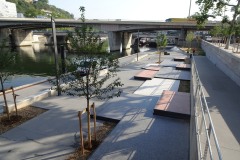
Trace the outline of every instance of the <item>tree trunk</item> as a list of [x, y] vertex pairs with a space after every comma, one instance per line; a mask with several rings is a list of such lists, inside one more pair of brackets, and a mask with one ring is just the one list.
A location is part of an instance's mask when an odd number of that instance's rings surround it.
[[6, 96], [3, 83], [2, 77], [0, 77], [1, 85], [3, 94], [4, 100], [5, 105], [8, 118], [10, 121], [9, 109], [8, 111], [8, 106], [6, 98]]
[[225, 49], [229, 49], [231, 36], [230, 34], [227, 39], [227, 40], [226, 44]]
[[88, 125], [88, 142], [89, 148], [92, 148], [91, 139], [91, 132], [90, 117], [90, 106], [89, 102], [90, 100], [89, 93], [90, 95], [89, 90], [89, 78], [90, 68], [87, 72], [86, 79], [87, 77], [86, 81], [87, 80], [86, 84], [87, 98], [87, 119], [88, 123], [87, 121]]
[[87, 100], [87, 113], [88, 127], [88, 142], [89, 148], [92, 148], [91, 139], [91, 127], [90, 122], [91, 124], [90, 119], [90, 110], [89, 97]]
[[159, 55], [159, 65], [161, 62], [161, 50], [158, 49]]
[[228, 34], [227, 42], [225, 48], [225, 49], [229, 49], [231, 39], [233, 30], [234, 30], [234, 27], [236, 22], [236, 18], [238, 14], [238, 9], [240, 5], [240, 0], [238, 0], [238, 2], [236, 6], [235, 7], [234, 14], [233, 15], [233, 19], [232, 19], [229, 31], [229, 36]]

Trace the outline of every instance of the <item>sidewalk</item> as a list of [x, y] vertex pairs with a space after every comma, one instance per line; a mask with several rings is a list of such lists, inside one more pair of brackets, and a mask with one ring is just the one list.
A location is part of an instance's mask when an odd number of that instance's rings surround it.
[[[153, 109], [159, 97], [151, 96], [137, 95], [132, 93], [145, 81], [134, 80], [133, 76], [141, 70], [141, 68], [147, 64], [156, 62], [158, 55], [150, 52], [147, 57], [143, 52], [141, 59], [137, 62], [135, 61], [136, 55], [120, 59], [120, 71], [118, 74], [124, 84], [123, 89], [123, 94], [118, 98], [114, 98], [108, 101], [93, 100], [97, 108], [97, 114], [101, 111], [110, 106], [121, 107], [122, 109], [114, 113], [114, 108], [108, 112], [117, 116], [120, 121], [118, 124], [94, 153], [90, 159], [153, 159], [188, 159], [189, 141], [189, 121], [157, 116], [153, 115]], [[79, 143], [79, 126], [78, 122], [77, 111], [81, 110], [86, 107], [86, 100], [83, 98], [64, 96], [53, 96], [39, 102], [34, 103], [33, 106], [49, 109], [48, 111], [33, 119], [1, 135], [0, 136], [0, 160], [25, 159], [31, 160], [34, 159], [64, 159], [75, 150], [75, 148]], [[86, 136], [87, 127], [85, 123], [83, 130]], [[173, 52], [172, 57], [181, 53]], [[25, 93], [31, 95], [27, 88]], [[98, 121], [98, 125], [101, 125], [102, 121]], [[171, 58], [171, 56], [166, 56], [166, 58]], [[86, 117], [84, 117], [84, 122], [86, 122]]]
[[240, 87], [235, 83], [214, 65], [205, 57], [195, 56], [195, 60], [198, 71], [204, 90], [206, 98], [209, 108], [217, 136], [223, 156], [223, 159], [232, 160], [239, 159], [240, 155], [240, 130], [239, 126], [240, 118]]

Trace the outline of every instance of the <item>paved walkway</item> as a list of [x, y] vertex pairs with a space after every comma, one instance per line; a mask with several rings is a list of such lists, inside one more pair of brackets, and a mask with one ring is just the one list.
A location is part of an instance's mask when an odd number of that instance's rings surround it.
[[[105, 110], [110, 115], [121, 121], [118, 124], [91, 157], [90, 159], [162, 159], [188, 159], [189, 141], [189, 121], [157, 116], [153, 115], [153, 109], [159, 97], [151, 96], [137, 95], [132, 93], [145, 81], [134, 80], [133, 76], [140, 71], [142, 67], [149, 63], [155, 63], [159, 56], [155, 54], [150, 54], [142, 53], [142, 56], [138, 62], [134, 61], [135, 56], [127, 57], [120, 60], [121, 69], [118, 74], [124, 84], [123, 89], [123, 94], [118, 98], [114, 98], [108, 101], [93, 100], [96, 104], [98, 113]], [[82, 110], [86, 105], [86, 100], [83, 98], [64, 96], [53, 96], [32, 105], [50, 110], [33, 119], [1, 135], [0, 136], [0, 159], [4, 160], [23, 159], [27, 160], [38, 159], [64, 159], [72, 152], [79, 143], [79, 129], [77, 111]], [[30, 95], [32, 94], [28, 89], [24, 89], [26, 94]], [[173, 56], [182, 54], [172, 51]], [[87, 129], [84, 125], [84, 134]], [[98, 125], [101, 125], [101, 121], [98, 121]], [[165, 57], [170, 59], [171, 55]], [[83, 121], [86, 122], [86, 116]]]
[[207, 101], [215, 128], [217, 136], [223, 155], [223, 159], [231, 160], [235, 160], [240, 158], [240, 129], [239, 125], [240, 121], [240, 87], [214, 65], [205, 57], [195, 57], [195, 59], [200, 78], [202, 82]]

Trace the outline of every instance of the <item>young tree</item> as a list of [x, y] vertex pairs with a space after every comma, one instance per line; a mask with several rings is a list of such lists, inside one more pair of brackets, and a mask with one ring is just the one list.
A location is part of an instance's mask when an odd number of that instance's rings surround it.
[[8, 67], [10, 67], [16, 63], [16, 54], [12, 52], [7, 48], [5, 44], [6, 40], [2, 40], [4, 41], [0, 44], [0, 76], [1, 90], [3, 94], [5, 106], [5, 112], [7, 113], [8, 119], [10, 119], [8, 107], [6, 96], [5, 92], [4, 83], [8, 78], [9, 76], [13, 75], [13, 72], [11, 72], [7, 71]]
[[188, 44], [188, 53], [190, 48], [191, 48], [191, 44], [194, 38], [195, 37], [193, 32], [191, 31], [189, 32], [188, 33], [186, 37], [186, 40]]
[[[76, 57], [71, 59], [68, 66], [73, 71], [60, 77], [62, 81], [68, 85], [62, 88], [62, 91], [67, 93], [68, 95], [77, 96], [83, 96], [86, 98], [87, 104], [88, 131], [88, 140], [89, 146], [91, 149], [91, 141], [90, 118], [90, 102], [91, 98], [95, 97], [100, 99], [111, 98], [115, 96], [120, 96], [121, 92], [120, 88], [123, 84], [121, 83], [120, 78], [116, 77], [117, 68], [119, 67], [118, 60], [113, 57], [103, 49], [103, 42], [101, 41], [99, 36], [95, 35], [93, 28], [89, 27], [85, 24], [85, 17], [84, 15], [85, 11], [85, 7], [80, 7], [81, 17], [83, 24], [80, 28], [76, 28], [74, 33], [70, 33], [69, 36], [70, 43], [72, 50], [76, 53]], [[101, 72], [105, 69], [109, 71], [105, 74], [101, 76]]]
[[197, 43], [198, 47], [199, 49], [201, 45], [201, 41], [202, 39], [200, 35], [197, 35], [196, 38]]
[[159, 63], [161, 63], [161, 50], [165, 49], [163, 50], [165, 50], [166, 45], [167, 47], [167, 39], [166, 35], [162, 34], [163, 33], [158, 33], [156, 39], [157, 47], [159, 54]]
[[[230, 41], [234, 31], [234, 27], [236, 23], [236, 19], [237, 17], [240, 13], [239, 9], [240, 5], [240, 0], [236, 0], [236, 4], [230, 4], [232, 3], [228, 0], [197, 0], [196, 2], [200, 7], [200, 13], [195, 14], [195, 18], [196, 18], [198, 24], [204, 24], [209, 17], [214, 17], [223, 15], [223, 11], [224, 13], [226, 10], [226, 8], [230, 8], [233, 13], [233, 15], [231, 21], [228, 20], [230, 25], [228, 33], [227, 43], [225, 47], [225, 49], [228, 49], [230, 44]], [[225, 17], [227, 16], [223, 17], [223, 21], [226, 21], [227, 17]]]

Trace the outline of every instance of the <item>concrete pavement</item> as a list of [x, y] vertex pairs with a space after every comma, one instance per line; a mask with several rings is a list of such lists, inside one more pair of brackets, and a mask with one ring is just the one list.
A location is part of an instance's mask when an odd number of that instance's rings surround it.
[[221, 71], [205, 57], [195, 56], [195, 60], [198, 71], [204, 90], [206, 98], [217, 136], [223, 156], [223, 159], [232, 160], [239, 159], [240, 155], [240, 130], [239, 126], [240, 118], [240, 87], [232, 80], [225, 74]]
[[[93, 99], [97, 107], [97, 113], [104, 112], [111, 116], [117, 117], [120, 122], [89, 159], [124, 159], [127, 157], [130, 159], [177, 159], [188, 159], [189, 141], [189, 121], [157, 116], [152, 115], [154, 106], [159, 97], [153, 96], [137, 95], [132, 93], [145, 81], [134, 80], [133, 76], [140, 71], [142, 67], [149, 63], [155, 63], [157, 59], [158, 55], [149, 53], [146, 57], [146, 53], [142, 53], [143, 56], [141, 60], [137, 62], [135, 60], [135, 55], [121, 59], [120, 62], [121, 68], [118, 74], [124, 84], [123, 89], [123, 93], [120, 98], [116, 98], [106, 101], [101, 101]], [[73, 152], [75, 148], [79, 143], [79, 131], [77, 111], [81, 110], [86, 107], [86, 101], [84, 98], [72, 97], [62, 95], [61, 97], [53, 96], [32, 104], [34, 106], [48, 109], [48, 111], [33, 119], [1, 135], [0, 136], [0, 160], [25, 159], [65, 159], [69, 154]], [[25, 93], [31, 95], [31, 93], [26, 87]], [[84, 132], [86, 135], [86, 123], [84, 123]], [[182, 53], [173, 52], [173, 54], [180, 55]], [[98, 125], [101, 125], [101, 121], [98, 121]], [[171, 58], [171, 56], [166, 56], [166, 58]], [[86, 116], [83, 121], [86, 122]], [[117, 106], [119, 110], [115, 110]]]

